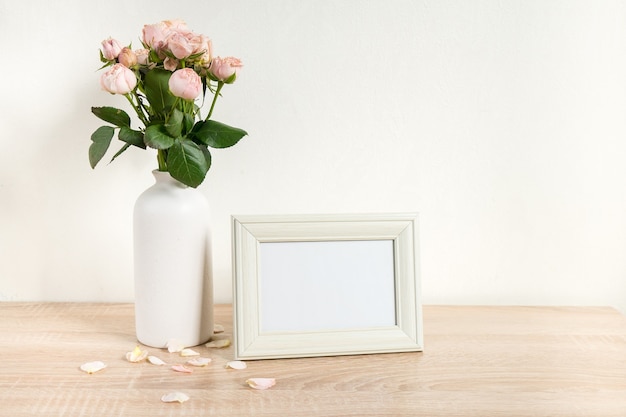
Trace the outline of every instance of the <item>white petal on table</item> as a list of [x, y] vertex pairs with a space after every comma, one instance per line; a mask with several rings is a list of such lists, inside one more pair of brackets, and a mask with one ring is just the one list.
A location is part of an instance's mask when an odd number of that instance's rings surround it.
[[207, 365], [212, 362], [212, 358], [202, 357], [196, 357], [198, 358], [193, 358], [187, 361], [186, 363], [193, 366], [198, 367], [203, 367]]
[[83, 371], [89, 374], [92, 374], [106, 368], [106, 364], [105, 364], [101, 361], [91, 361], [93, 362], [88, 362], [81, 365], [80, 368]]
[[161, 401], [166, 403], [177, 402], [182, 403], [186, 401], [190, 398], [187, 394], [180, 392], [172, 392], [167, 394], [166, 394], [161, 397]]
[[247, 364], [245, 362], [241, 361], [230, 361], [226, 363], [226, 367], [229, 368], [239, 370], [245, 369], [247, 368]]

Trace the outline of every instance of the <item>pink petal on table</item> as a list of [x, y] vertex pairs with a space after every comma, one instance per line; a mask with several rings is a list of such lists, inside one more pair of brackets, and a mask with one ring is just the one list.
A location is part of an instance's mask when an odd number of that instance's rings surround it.
[[245, 369], [247, 368], [247, 364], [245, 362], [241, 361], [230, 361], [226, 363], [226, 367], [229, 368], [239, 370]]
[[173, 365], [172, 368], [174, 371], [182, 373], [192, 373], [193, 371], [192, 369], [188, 368], [183, 365]]
[[80, 366], [80, 370], [89, 374], [92, 374], [106, 368], [106, 364], [100, 361], [92, 361], [94, 362], [89, 362], [85, 363]]
[[163, 395], [160, 400], [167, 403], [176, 402], [182, 403], [186, 401], [190, 398], [187, 394], [180, 392], [174, 392]]
[[268, 389], [272, 387], [276, 384], [276, 380], [273, 378], [251, 378], [247, 380], [246, 381], [246, 382], [251, 388], [259, 390], [263, 390]]

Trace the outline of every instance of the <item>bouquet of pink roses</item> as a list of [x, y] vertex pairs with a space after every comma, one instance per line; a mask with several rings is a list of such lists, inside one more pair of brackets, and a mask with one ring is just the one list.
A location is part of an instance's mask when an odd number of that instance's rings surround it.
[[[210, 119], [216, 102], [224, 85], [234, 83], [242, 65], [239, 59], [232, 57], [222, 58], [213, 56], [211, 40], [203, 35], [192, 32], [182, 20], [168, 20], [156, 24], [144, 26], [142, 36], [142, 49], [133, 50], [110, 38], [102, 42], [100, 58], [107, 70], [101, 75], [100, 84], [106, 92], [125, 96], [143, 125], [140, 129], [132, 129], [130, 116], [122, 110], [112, 107], [92, 107], [92, 112], [99, 118], [112, 125], [101, 126], [92, 134], [89, 155], [90, 164], [93, 169], [106, 153], [116, 130], [119, 129], [118, 138], [124, 143], [120, 150], [113, 156], [112, 161], [130, 147], [157, 149], [158, 170], [169, 172], [172, 177], [189, 186], [196, 187], [202, 183], [211, 165], [211, 156], [209, 148], [226, 148], [234, 145], [247, 133], [243, 130]], [[208, 90], [213, 96], [207, 116], [203, 118], [200, 111]], [[199, 106], [195, 100], [202, 98]]]

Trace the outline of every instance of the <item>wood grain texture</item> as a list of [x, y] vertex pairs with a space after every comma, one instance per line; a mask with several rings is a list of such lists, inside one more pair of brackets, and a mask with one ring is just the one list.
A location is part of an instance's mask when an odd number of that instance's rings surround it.
[[[233, 357], [232, 347], [224, 349], [195, 348], [203, 355], [213, 358], [212, 364], [187, 375], [146, 363], [130, 364], [123, 356], [137, 344], [134, 334], [133, 309], [131, 304], [19, 303], [0, 303], [0, 416], [14, 417], [29, 416], [273, 416], [508, 416], [565, 416], [626, 417], [626, 318], [611, 308], [496, 307], [424, 306], [424, 352], [315, 358], [250, 361], [247, 369], [239, 371], [225, 369], [224, 364]], [[278, 385], [266, 391], [253, 391], [244, 383], [248, 377], [275, 377]], [[223, 337], [232, 337], [231, 306], [218, 305], [215, 320], [226, 328]], [[100, 359], [109, 365], [105, 370], [89, 376], [78, 369], [81, 363]], [[183, 391], [192, 398], [182, 404], [163, 404], [159, 398], [169, 391]], [[148, 349], [154, 354], [171, 363], [182, 363], [184, 359], [162, 350]]]

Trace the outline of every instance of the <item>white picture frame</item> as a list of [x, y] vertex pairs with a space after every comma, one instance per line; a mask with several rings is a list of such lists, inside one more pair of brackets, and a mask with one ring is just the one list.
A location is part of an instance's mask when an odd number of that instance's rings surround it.
[[267, 359], [419, 351], [423, 350], [422, 315], [418, 247], [418, 217], [416, 213], [389, 213], [385, 214], [271, 215], [235, 215], [231, 217], [232, 233], [234, 346], [236, 359]]

